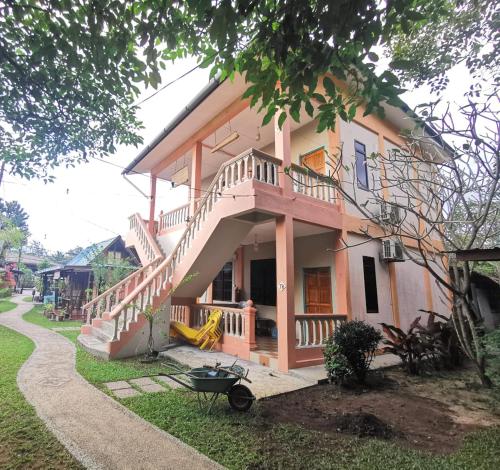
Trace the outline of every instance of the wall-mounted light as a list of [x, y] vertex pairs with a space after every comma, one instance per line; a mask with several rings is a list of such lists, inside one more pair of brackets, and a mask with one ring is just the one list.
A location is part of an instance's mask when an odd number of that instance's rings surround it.
[[254, 239], [253, 248], [254, 252], [258, 252], [259, 250], [259, 244], [257, 236], [257, 234], [254, 235]]

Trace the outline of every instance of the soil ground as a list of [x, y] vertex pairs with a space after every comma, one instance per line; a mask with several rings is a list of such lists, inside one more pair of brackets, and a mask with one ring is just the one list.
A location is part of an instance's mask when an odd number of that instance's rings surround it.
[[461, 447], [464, 436], [470, 432], [484, 427], [500, 425], [499, 390], [494, 390], [487, 394], [473, 385], [473, 371], [468, 369], [444, 373], [427, 377], [408, 377], [397, 368], [374, 374], [366, 387], [341, 387], [330, 384], [305, 389], [260, 401], [260, 415], [271, 423], [297, 424], [309, 429], [314, 429], [340, 438], [343, 433], [362, 437], [374, 437], [393, 441], [402, 446], [434, 453], [447, 454]]

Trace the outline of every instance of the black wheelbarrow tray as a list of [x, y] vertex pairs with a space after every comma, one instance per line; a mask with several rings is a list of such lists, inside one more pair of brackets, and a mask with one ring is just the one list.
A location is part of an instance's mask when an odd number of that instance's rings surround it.
[[[213, 405], [220, 395], [226, 395], [232, 409], [240, 412], [249, 410], [256, 398], [252, 393], [249, 388], [241, 384], [241, 380], [251, 381], [244, 374], [244, 369], [235, 365], [224, 367], [217, 365], [215, 367], [207, 366], [192, 369], [188, 371], [184, 371], [173, 364], [164, 364], [177, 372], [171, 373], [159, 373], [159, 375], [168, 377], [188, 389], [197, 393], [198, 403], [202, 410], [204, 401], [208, 404], [207, 414], [211, 412]], [[184, 380], [180, 378], [182, 376], [187, 377], [189, 381]]]

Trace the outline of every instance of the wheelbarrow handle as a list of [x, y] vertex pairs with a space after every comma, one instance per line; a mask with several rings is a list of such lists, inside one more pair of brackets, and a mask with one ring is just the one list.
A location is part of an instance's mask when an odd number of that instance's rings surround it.
[[244, 380], [249, 383], [252, 383], [251, 380], [246, 377], [231, 370], [216, 366], [216, 367], [208, 365], [203, 365], [204, 368], [208, 368], [214, 370], [225, 372], [238, 377], [239, 378]]

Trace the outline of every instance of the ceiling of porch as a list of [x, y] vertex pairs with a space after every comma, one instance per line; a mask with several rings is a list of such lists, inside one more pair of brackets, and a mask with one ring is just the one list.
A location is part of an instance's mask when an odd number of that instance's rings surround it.
[[[274, 219], [267, 222], [255, 225], [249, 233], [241, 243], [243, 245], [251, 245], [257, 243], [259, 244], [274, 241], [276, 240], [275, 231], [275, 221]], [[310, 236], [328, 232], [333, 232], [332, 230], [324, 227], [318, 226], [297, 221], [293, 221], [294, 234], [294, 238]]]

